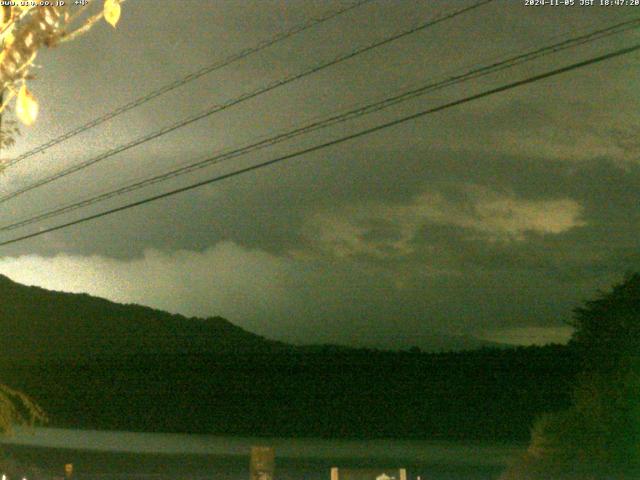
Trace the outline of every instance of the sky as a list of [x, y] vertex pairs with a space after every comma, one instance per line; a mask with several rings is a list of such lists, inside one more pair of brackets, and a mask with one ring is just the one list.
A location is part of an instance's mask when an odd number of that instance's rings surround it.
[[[562, 342], [569, 338], [572, 309], [621, 280], [625, 271], [640, 270], [640, 168], [638, 128], [640, 56], [637, 52], [471, 102], [264, 168], [86, 223], [0, 247], [0, 272], [19, 282], [61, 291], [84, 292], [120, 302], [143, 304], [188, 316], [222, 316], [245, 329], [275, 339], [299, 343], [325, 342], [395, 348], [414, 346], [432, 335], [462, 335], [514, 344]], [[67, 214], [16, 230], [2, 231], [2, 226], [292, 129], [415, 87], [639, 16], [640, 7], [525, 6], [524, 2], [498, 0], [246, 101], [0, 204], [0, 240], [7, 240], [305, 148], [498, 86], [640, 42], [637, 29], [544, 57], [510, 69], [421, 96], [410, 101]], [[350, 2], [291, 0], [187, 0], [125, 1], [117, 29], [101, 23], [81, 39], [40, 52], [30, 87], [41, 105], [37, 124], [24, 128], [15, 146], [1, 153], [8, 160], [179, 78]], [[446, 0], [427, 2], [374, 0], [190, 83], [4, 170], [0, 177], [0, 194], [7, 194], [156, 130], [422, 22], [475, 2]]]

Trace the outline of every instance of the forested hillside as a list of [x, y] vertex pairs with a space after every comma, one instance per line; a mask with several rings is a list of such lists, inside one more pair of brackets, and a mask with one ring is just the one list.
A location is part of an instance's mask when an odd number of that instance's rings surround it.
[[136, 305], [123, 305], [86, 295], [62, 293], [20, 285], [0, 275], [0, 376], [1, 382], [28, 393], [46, 410], [54, 426], [145, 431], [197, 432], [227, 434], [364, 437], [481, 438], [527, 439], [535, 416], [568, 406], [570, 399], [570, 383], [578, 368], [574, 352], [566, 346], [515, 348], [486, 347], [464, 352], [430, 353], [414, 348], [404, 353], [326, 345], [296, 346], [272, 341], [246, 331], [221, 318], [195, 319]]

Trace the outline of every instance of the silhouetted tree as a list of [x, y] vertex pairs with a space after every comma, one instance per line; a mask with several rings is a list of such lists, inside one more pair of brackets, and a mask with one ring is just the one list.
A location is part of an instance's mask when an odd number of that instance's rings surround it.
[[613, 287], [612, 291], [605, 293], [601, 292], [598, 298], [585, 302], [584, 306], [575, 309], [572, 325], [575, 329], [571, 344], [579, 350], [585, 362], [584, 370], [606, 372], [612, 369], [627, 368], [636, 361], [640, 353], [640, 273], [628, 273], [623, 282]]
[[583, 370], [576, 380], [572, 408], [540, 417], [533, 426], [531, 443], [525, 458], [501, 477], [505, 480], [515, 479], [578, 478], [600, 479], [639, 478], [640, 468], [640, 273], [626, 274], [624, 281], [607, 293], [602, 293], [594, 300], [585, 302], [584, 306], [575, 309], [573, 325], [576, 329], [571, 342], [583, 360]]

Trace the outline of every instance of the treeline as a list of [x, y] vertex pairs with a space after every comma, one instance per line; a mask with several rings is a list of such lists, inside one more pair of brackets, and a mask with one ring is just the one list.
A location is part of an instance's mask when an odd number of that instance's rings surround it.
[[33, 365], [0, 363], [0, 374], [5, 382], [30, 394], [49, 414], [52, 426], [99, 429], [203, 433], [237, 435], [372, 438], [379, 437], [528, 440], [533, 420], [542, 413], [557, 411], [570, 405], [572, 383], [579, 366], [576, 353], [568, 346], [553, 346], [504, 349], [490, 348], [456, 353], [390, 352], [362, 349], [348, 349], [328, 346], [254, 355], [234, 354], [100, 356], [80, 363], [59, 361]]

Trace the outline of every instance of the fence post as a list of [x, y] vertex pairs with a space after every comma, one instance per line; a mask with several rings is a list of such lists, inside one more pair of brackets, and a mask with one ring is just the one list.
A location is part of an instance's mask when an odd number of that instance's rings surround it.
[[64, 465], [65, 479], [67, 480], [71, 480], [73, 475], [73, 465], [72, 463], [68, 463]]
[[250, 480], [274, 480], [275, 455], [274, 448], [265, 446], [252, 446], [251, 449], [250, 474]]

